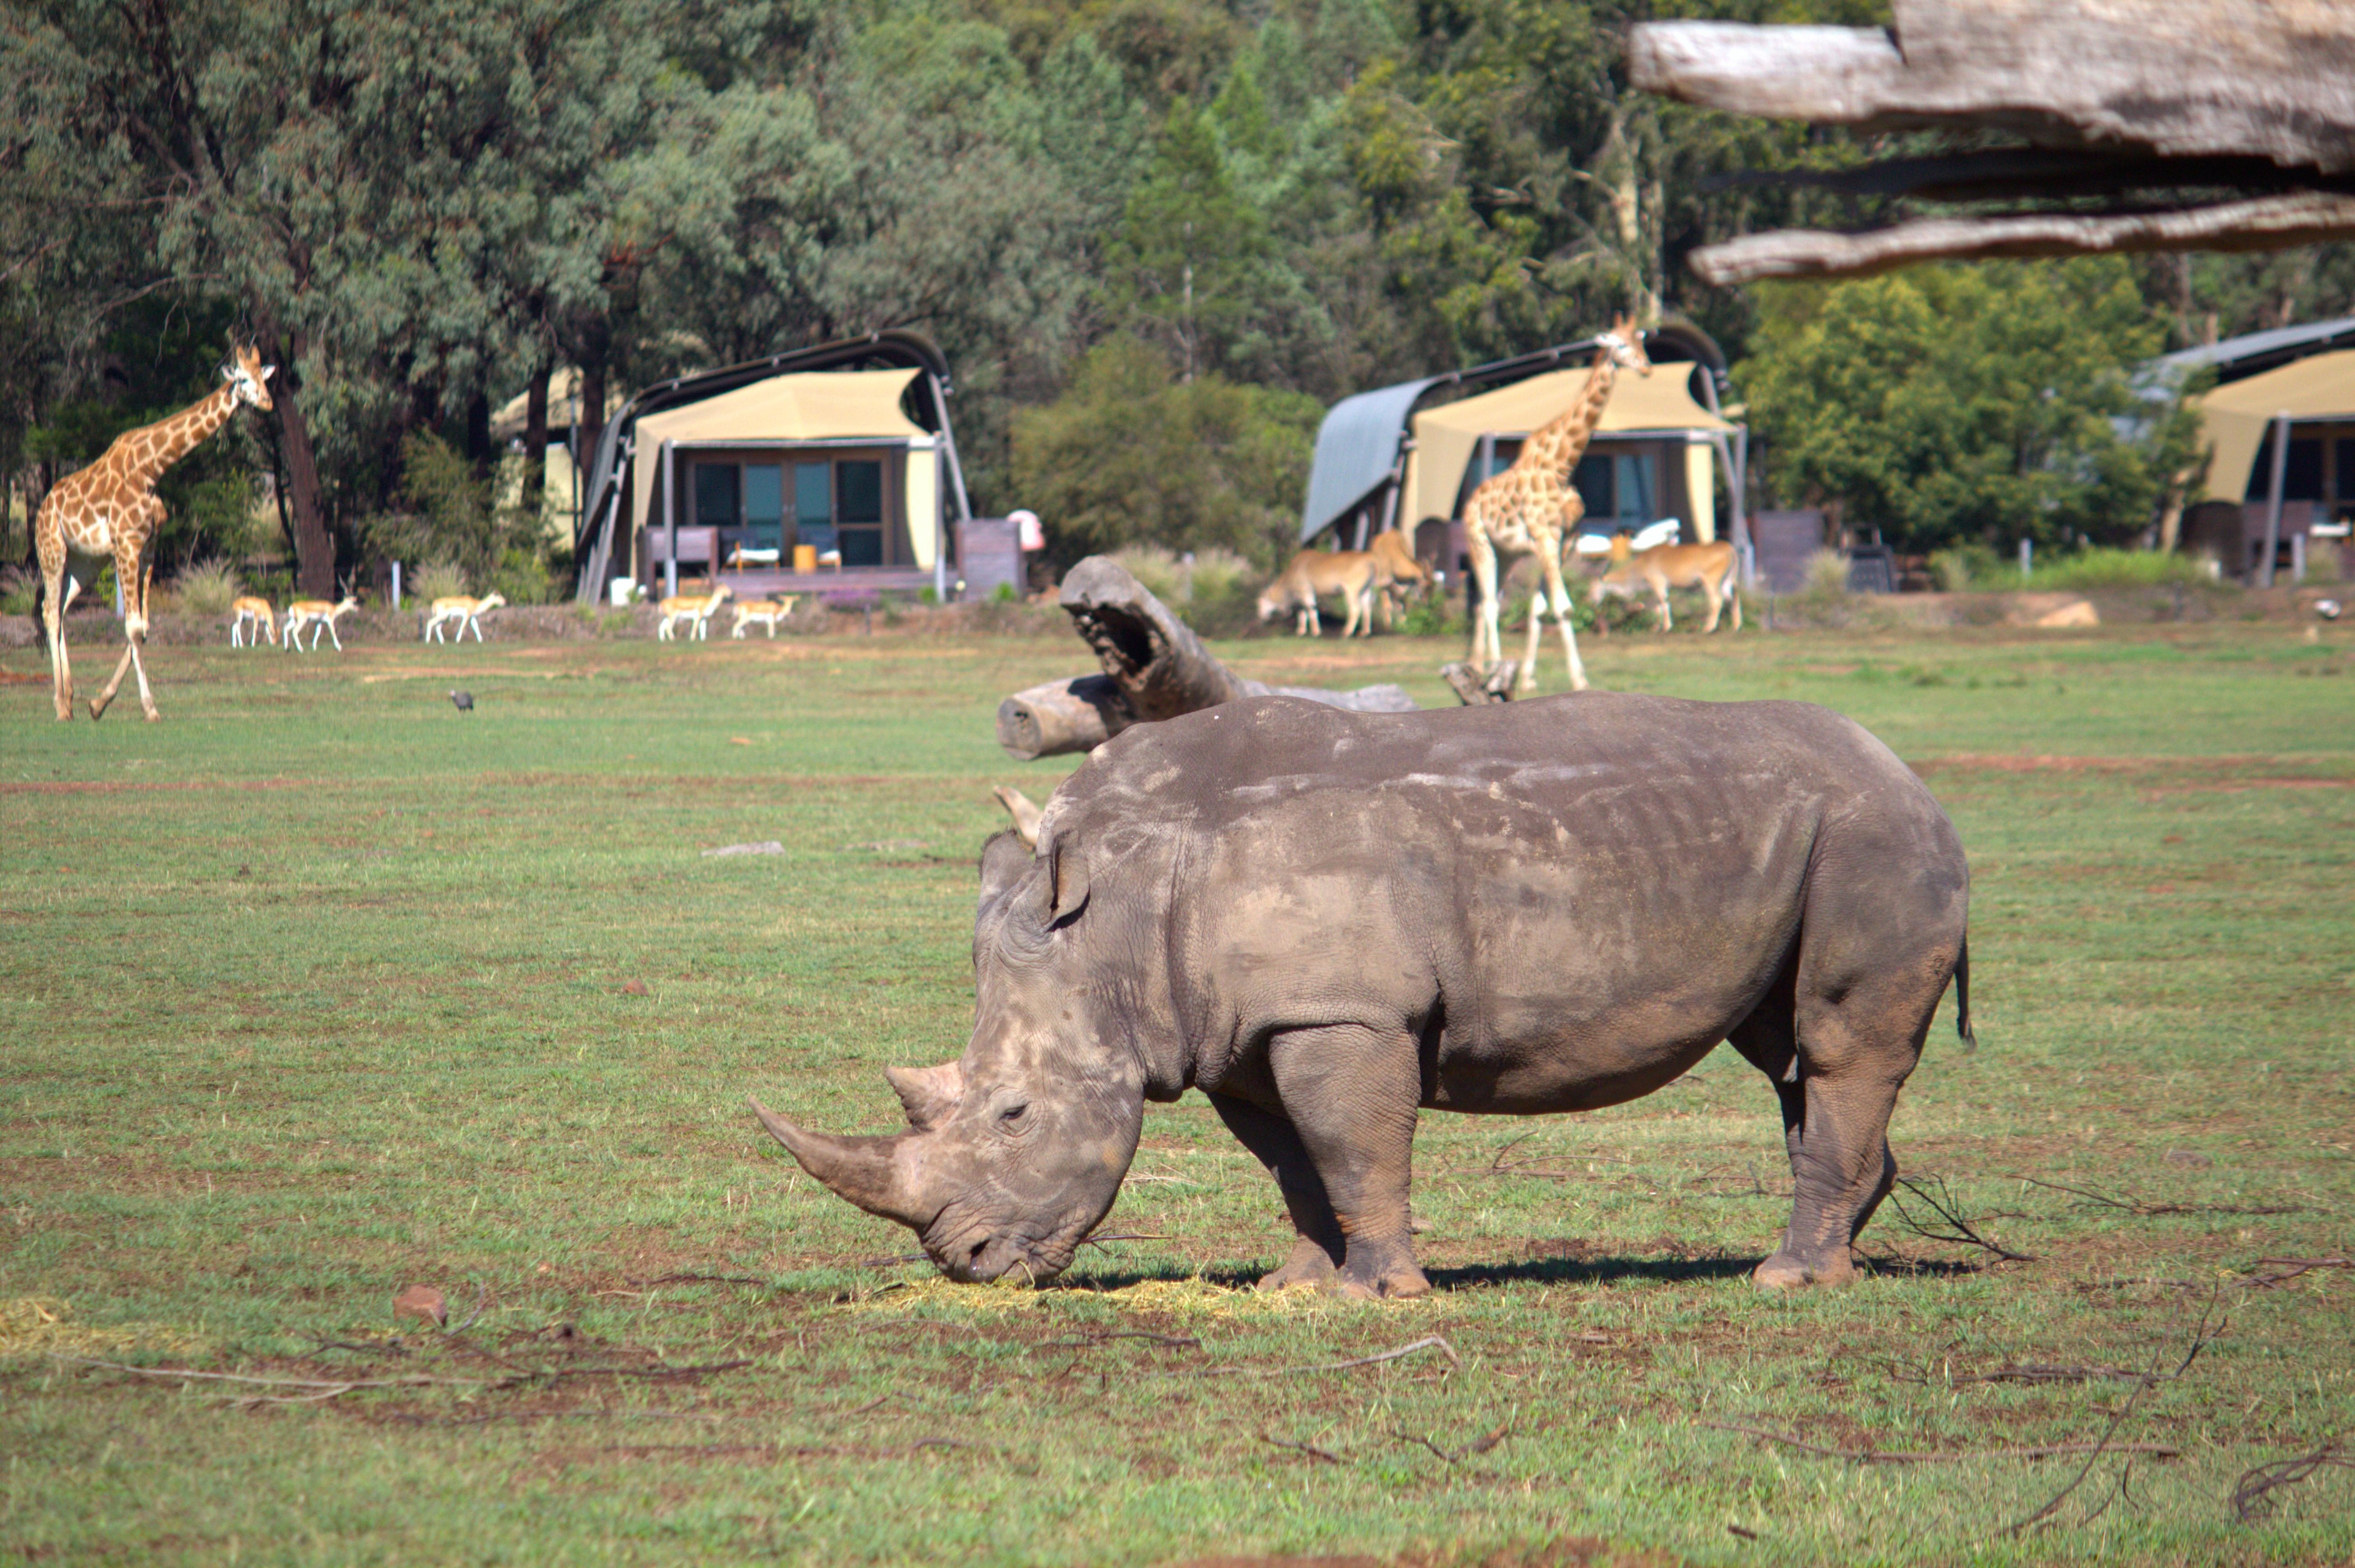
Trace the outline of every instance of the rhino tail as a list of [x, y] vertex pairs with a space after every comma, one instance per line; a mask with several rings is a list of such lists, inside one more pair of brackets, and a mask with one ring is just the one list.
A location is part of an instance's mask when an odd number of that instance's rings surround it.
[[1966, 934], [1960, 946], [1956, 964], [1954, 971], [1957, 1008], [1956, 1019], [1957, 1033], [1963, 1042], [1966, 1053], [1976, 1051], [1977, 1044], [1970, 1019], [1968, 948]]

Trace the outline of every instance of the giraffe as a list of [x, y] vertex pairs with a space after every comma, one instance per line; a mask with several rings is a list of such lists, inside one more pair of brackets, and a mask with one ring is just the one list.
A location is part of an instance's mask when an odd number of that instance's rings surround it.
[[1588, 379], [1572, 406], [1528, 438], [1509, 469], [1486, 479], [1475, 491], [1465, 511], [1468, 554], [1482, 604], [1474, 624], [1470, 662], [1479, 669], [1502, 657], [1497, 552], [1533, 553], [1543, 571], [1544, 586], [1530, 605], [1530, 645], [1518, 675], [1518, 690], [1534, 691], [1539, 615], [1550, 610], [1561, 633], [1573, 690], [1589, 687], [1571, 622], [1571, 601], [1561, 574], [1564, 538], [1584, 512], [1570, 478], [1606, 405], [1616, 370], [1624, 366], [1647, 377], [1652, 369], [1632, 317], [1622, 315], [1601, 336]]
[[66, 613], [83, 584], [69, 569], [76, 561], [112, 560], [123, 597], [126, 647], [106, 687], [89, 705], [93, 721], [101, 718], [129, 668], [136, 671], [141, 705], [149, 722], [159, 719], [139, 649], [148, 631], [147, 601], [153, 538], [165, 513], [153, 488], [161, 475], [223, 425], [242, 402], [267, 412], [273, 405], [265, 383], [276, 368], [261, 365], [253, 347], [239, 347], [222, 372], [225, 385], [203, 400], [157, 423], [126, 432], [95, 462], [60, 480], [43, 501], [36, 521], [36, 548], [44, 584], [44, 605], [57, 720], [72, 720], [73, 691], [66, 634]]

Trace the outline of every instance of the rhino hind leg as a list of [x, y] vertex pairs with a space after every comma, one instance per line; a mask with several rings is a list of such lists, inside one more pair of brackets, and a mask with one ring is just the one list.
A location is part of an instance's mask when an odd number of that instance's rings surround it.
[[1898, 1092], [1919, 1055], [1945, 977], [1924, 996], [1919, 969], [1902, 965], [1827, 997], [1791, 975], [1730, 1038], [1736, 1049], [1774, 1081], [1782, 1106], [1794, 1182], [1793, 1217], [1781, 1246], [1753, 1273], [1762, 1288], [1785, 1289], [1813, 1284], [1848, 1284], [1859, 1276], [1850, 1253], [1856, 1239], [1895, 1182], [1899, 1168], [1885, 1135]]
[[1260, 1290], [1275, 1290], [1295, 1285], [1330, 1285], [1337, 1273], [1346, 1249], [1342, 1227], [1297, 1132], [1285, 1118], [1239, 1098], [1214, 1093], [1208, 1096], [1229, 1129], [1276, 1179], [1297, 1238], [1287, 1262], [1258, 1281]]
[[1409, 1201], [1412, 1144], [1422, 1083], [1418, 1042], [1411, 1033], [1389, 1034], [1361, 1026], [1336, 1025], [1285, 1032], [1270, 1046], [1269, 1069], [1291, 1126], [1324, 1189], [1344, 1242], [1331, 1289], [1365, 1299], [1423, 1296], [1431, 1285], [1413, 1257]]

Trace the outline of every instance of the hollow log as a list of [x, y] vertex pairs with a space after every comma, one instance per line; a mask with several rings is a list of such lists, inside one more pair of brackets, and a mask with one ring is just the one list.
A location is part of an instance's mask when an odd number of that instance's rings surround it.
[[1094, 674], [1053, 680], [1011, 695], [1002, 701], [997, 711], [996, 733], [999, 745], [1015, 760], [1028, 761], [1045, 756], [1088, 751], [1137, 721], [1126, 694], [1107, 676]]
[[1401, 687], [1387, 683], [1349, 691], [1274, 687], [1238, 676], [1205, 649], [1194, 633], [1124, 569], [1105, 557], [1090, 557], [1076, 565], [1064, 580], [1060, 602], [1103, 666], [1103, 673], [1048, 682], [1006, 698], [998, 711], [997, 737], [1007, 754], [1023, 761], [1088, 750], [1135, 723], [1159, 720], [1248, 696], [1285, 695], [1359, 711], [1412, 711], [1418, 706]]

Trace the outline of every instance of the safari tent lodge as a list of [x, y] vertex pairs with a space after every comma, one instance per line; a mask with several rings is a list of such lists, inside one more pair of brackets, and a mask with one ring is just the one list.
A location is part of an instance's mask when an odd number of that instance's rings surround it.
[[682, 578], [724, 581], [742, 598], [777, 592], [868, 593], [930, 589], [943, 602], [951, 596], [957, 535], [971, 519], [948, 411], [949, 369], [938, 348], [916, 333], [885, 332], [659, 383], [632, 397], [605, 427], [585, 485], [579, 548], [583, 601], [634, 584], [647, 593], [674, 592]]

